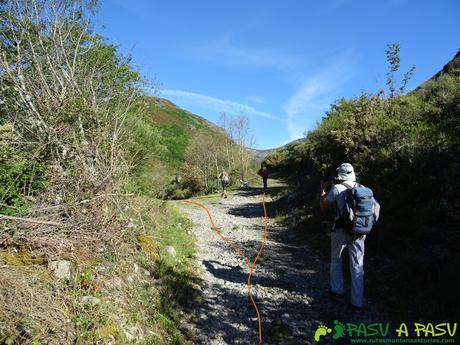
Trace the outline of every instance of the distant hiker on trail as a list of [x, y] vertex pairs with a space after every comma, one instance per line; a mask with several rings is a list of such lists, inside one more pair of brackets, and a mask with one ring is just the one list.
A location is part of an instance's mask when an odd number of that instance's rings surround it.
[[244, 179], [240, 179], [240, 188], [247, 189], [249, 186], [249, 181], [248, 181]]
[[229, 174], [224, 170], [222, 170], [222, 171], [217, 177], [221, 182], [222, 187], [222, 191], [221, 196], [225, 198], [227, 198], [226, 188], [227, 188], [230, 182]]
[[181, 183], [182, 178], [182, 174], [179, 172], [177, 172], [175, 176], [175, 182], [177, 183]]
[[320, 181], [320, 209], [325, 210], [335, 203], [336, 211], [331, 237], [330, 289], [329, 296], [336, 301], [343, 302], [345, 289], [342, 268], [342, 253], [348, 245], [349, 258], [351, 277], [351, 295], [349, 306], [355, 312], [362, 310], [364, 303], [364, 258], [365, 240], [379, 216], [380, 206], [373, 196], [372, 190], [357, 183], [355, 174], [352, 164], [344, 163], [336, 169], [335, 184], [327, 194], [325, 190], [328, 182]]
[[260, 175], [262, 177], [263, 181], [264, 190], [265, 192], [268, 188], [267, 183], [269, 174], [268, 169], [266, 166], [267, 165], [262, 164], [260, 170], [259, 168], [258, 175]]

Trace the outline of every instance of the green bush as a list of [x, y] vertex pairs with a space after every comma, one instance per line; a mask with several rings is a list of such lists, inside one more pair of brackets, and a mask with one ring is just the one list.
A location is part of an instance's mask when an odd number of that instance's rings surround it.
[[133, 112], [128, 115], [126, 121], [126, 127], [129, 134], [126, 139], [126, 151], [134, 161], [135, 164], [139, 166], [147, 158], [160, 158], [167, 154], [167, 148], [162, 144], [163, 138], [161, 131], [146, 119], [144, 114], [140, 112]]
[[182, 188], [189, 191], [190, 195], [195, 194], [203, 190], [204, 187], [200, 173], [197, 167], [184, 163], [183, 168], [184, 172], [180, 183]]
[[33, 196], [42, 191], [45, 186], [46, 177], [45, 173], [47, 168], [42, 164], [38, 163], [37, 157], [33, 157], [33, 155], [25, 151], [20, 151], [0, 142], [0, 174], [0, 213], [9, 215], [21, 213], [27, 205], [27, 196]]

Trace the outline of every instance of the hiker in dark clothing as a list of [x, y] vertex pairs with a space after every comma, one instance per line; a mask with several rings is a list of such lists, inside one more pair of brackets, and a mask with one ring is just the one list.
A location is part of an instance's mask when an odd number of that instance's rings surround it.
[[263, 164], [258, 172], [258, 176], [259, 175], [262, 177], [263, 181], [264, 190], [265, 192], [268, 188], [267, 184], [268, 180], [269, 172], [268, 173], [268, 168]]

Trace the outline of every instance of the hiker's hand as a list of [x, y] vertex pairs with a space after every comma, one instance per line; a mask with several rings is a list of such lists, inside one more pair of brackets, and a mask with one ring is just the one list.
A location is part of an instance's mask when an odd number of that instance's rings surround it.
[[320, 182], [320, 186], [321, 192], [325, 191], [325, 190], [327, 186], [328, 182], [326, 181], [321, 180]]

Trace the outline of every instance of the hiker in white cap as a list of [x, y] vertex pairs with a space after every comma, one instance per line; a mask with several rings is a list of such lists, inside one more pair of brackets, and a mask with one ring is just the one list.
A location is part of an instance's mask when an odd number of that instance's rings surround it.
[[223, 198], [227, 198], [227, 194], [226, 190], [230, 183], [230, 178], [228, 172], [224, 170], [222, 170], [217, 177], [221, 182], [222, 187], [222, 191], [221, 195]]
[[[348, 163], [343, 163], [336, 170], [335, 184], [327, 194], [326, 192], [327, 182], [321, 181], [320, 204], [321, 210], [325, 210], [335, 203], [336, 209], [336, 214], [331, 235], [331, 253], [330, 276], [330, 297], [336, 301], [343, 302], [345, 289], [342, 268], [342, 255], [344, 250], [348, 245], [349, 260], [351, 276], [351, 294], [349, 305], [353, 311], [358, 312], [362, 309], [364, 302], [364, 261], [365, 243], [366, 235], [353, 233], [349, 231], [350, 227], [345, 224], [343, 212], [349, 204], [349, 197], [358, 187], [368, 193], [367, 198], [371, 208], [372, 217], [370, 226], [368, 230], [369, 232], [373, 224], [378, 218], [378, 213], [380, 207], [373, 197], [372, 190], [357, 183], [355, 173], [352, 165]], [[354, 217], [354, 224], [356, 223], [356, 217]], [[355, 209], [355, 214], [360, 215]]]

